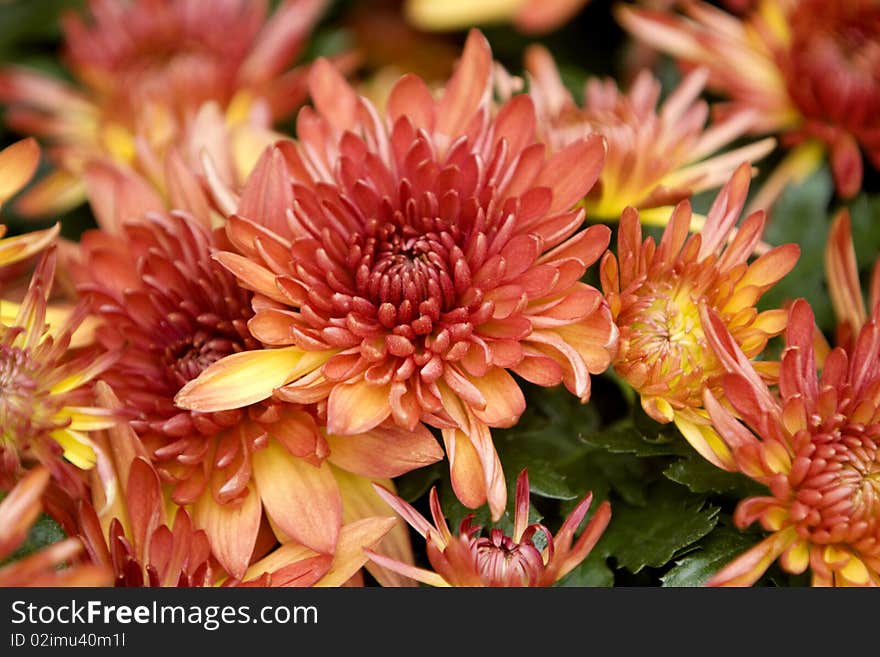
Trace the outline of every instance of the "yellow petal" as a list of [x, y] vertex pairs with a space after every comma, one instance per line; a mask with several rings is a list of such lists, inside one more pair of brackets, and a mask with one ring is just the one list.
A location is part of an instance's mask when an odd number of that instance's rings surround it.
[[295, 347], [278, 349], [264, 349], [241, 352], [222, 359], [212, 364], [195, 379], [186, 384], [175, 397], [175, 402], [179, 408], [209, 412], [238, 408], [261, 401], [271, 396], [274, 389], [288, 383], [320, 366], [330, 358], [333, 352], [305, 352]]
[[64, 450], [64, 457], [78, 468], [85, 469], [90, 469], [95, 465], [97, 458], [95, 451], [91, 446], [91, 442], [86, 435], [66, 428], [52, 431], [50, 435]]
[[364, 548], [373, 548], [394, 527], [397, 522], [396, 518], [388, 517], [371, 517], [350, 523], [342, 527], [336, 549], [334, 560], [329, 571], [314, 585], [318, 587], [336, 587], [340, 586], [353, 576], [367, 561], [368, 556]]

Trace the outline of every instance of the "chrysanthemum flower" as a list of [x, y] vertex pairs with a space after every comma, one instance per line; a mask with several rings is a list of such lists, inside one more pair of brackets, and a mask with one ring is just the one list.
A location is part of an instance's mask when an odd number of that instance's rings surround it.
[[20, 199], [19, 211], [37, 215], [75, 205], [85, 198], [81, 174], [88, 163], [104, 157], [154, 173], [154, 162], [162, 162], [167, 148], [199, 131], [196, 118], [205, 103], [215, 104], [230, 127], [248, 124], [264, 128], [293, 111], [304, 99], [304, 67], [286, 71], [288, 64], [301, 52], [310, 31], [326, 5], [325, 0], [286, 0], [270, 18], [264, 1], [228, 0], [205, 2], [197, 0], [89, 0], [90, 19], [71, 13], [64, 20], [65, 58], [78, 83], [76, 87], [23, 68], [12, 68], [0, 75], [0, 99], [10, 105], [6, 120], [15, 130], [45, 139], [55, 145], [49, 156], [60, 167]]
[[0, 323], [0, 476], [15, 478], [20, 475], [22, 463], [36, 459], [46, 464], [60, 479], [68, 479], [63, 473], [64, 465], [58, 458], [61, 452], [66, 460], [79, 468], [88, 469], [94, 466], [97, 458], [88, 432], [109, 427], [117, 421], [114, 414], [94, 404], [92, 381], [108, 368], [119, 355], [112, 350], [97, 355], [92, 349], [70, 358], [68, 351], [71, 336], [87, 313], [87, 306], [81, 305], [68, 316], [64, 324], [50, 331], [46, 321], [46, 306], [55, 271], [55, 250], [52, 246], [43, 256], [34, 273], [26, 296], [12, 324]]
[[[96, 587], [109, 585], [111, 574], [107, 569], [79, 562], [84, 547], [79, 538], [71, 537], [43, 548], [32, 554], [16, 560], [0, 568], [0, 587], [14, 587], [35, 586], [39, 587], [84, 586]], [[10, 557], [25, 540], [42, 510], [41, 498], [50, 480], [50, 470], [38, 466], [26, 474], [0, 502], [0, 562]]]
[[522, 33], [535, 35], [548, 32], [561, 26], [571, 19], [590, 0], [483, 0], [476, 2], [465, 0], [406, 0], [404, 11], [407, 18], [414, 26], [426, 31], [441, 30], [457, 30], [479, 25], [498, 23], [512, 23], [515, 28]]
[[[93, 313], [102, 320], [96, 334], [105, 348], [122, 350], [122, 357], [102, 375], [134, 416], [131, 422], [163, 480], [172, 486], [171, 497], [179, 505], [192, 505], [195, 524], [207, 532], [215, 553], [226, 570], [240, 578], [248, 566], [264, 510], [280, 536], [288, 536], [319, 552], [333, 554], [339, 539], [346, 491], [331, 462], [365, 476], [389, 478], [442, 458], [442, 451], [426, 428], [407, 434], [390, 427], [378, 427], [360, 438], [362, 447], [341, 445], [333, 455], [315, 406], [266, 402], [218, 412], [187, 411], [174, 406], [173, 399], [180, 389], [213, 363], [231, 354], [234, 359], [262, 354], [265, 359], [290, 361], [288, 353], [266, 350], [248, 333], [247, 323], [253, 316], [251, 292], [238, 286], [234, 277], [210, 257], [213, 248], [230, 246], [191, 217], [181, 213], [154, 214], [122, 224], [119, 236], [103, 231], [87, 231], [81, 239], [82, 263], [76, 270], [79, 291], [91, 298]], [[382, 456], [368, 453], [376, 443], [390, 443]], [[321, 354], [301, 354], [304, 363]]]
[[540, 135], [553, 150], [558, 150], [592, 132], [602, 134], [607, 142], [607, 156], [597, 184], [585, 200], [587, 218], [616, 221], [628, 205], [639, 209], [642, 222], [664, 223], [677, 202], [694, 194], [718, 187], [728, 180], [739, 164], [758, 160], [773, 149], [775, 141], [770, 138], [720, 153], [724, 148], [747, 132], [756, 121], [755, 110], [746, 109], [733, 113], [707, 128], [709, 107], [700, 97], [709, 71], [702, 69], [690, 73], [658, 108], [662, 84], [647, 70], [641, 70], [626, 95], [622, 93], [614, 80], [590, 78], [585, 85], [583, 106], [579, 106], [563, 83], [550, 53], [541, 46], [532, 46], [526, 52], [525, 60], [530, 94], [536, 105]]
[[610, 521], [611, 509], [608, 501], [602, 502], [575, 542], [575, 535], [592, 503], [592, 494], [586, 495], [570, 513], [555, 536], [543, 525], [536, 523], [529, 524], [529, 485], [527, 471], [523, 469], [517, 479], [513, 536], [506, 536], [500, 528], [491, 529], [488, 536], [482, 536], [481, 527], [472, 525], [473, 515], [466, 517], [460, 525], [458, 537], [451, 533], [439, 503], [436, 488], [432, 488], [429, 497], [433, 525], [404, 500], [377, 485], [377, 490], [392, 508], [425, 539], [428, 559], [434, 571], [396, 562], [384, 556], [368, 550], [370, 558], [415, 580], [432, 586], [475, 587], [549, 587], [562, 578], [585, 559], [601, 536]]
[[[336, 586], [348, 580], [368, 559], [361, 548], [372, 547], [394, 526], [394, 518], [368, 518], [342, 527], [336, 554], [320, 554], [302, 545], [289, 542], [251, 565], [237, 577], [230, 577], [217, 563], [212, 553], [215, 549], [205, 531], [195, 527], [188, 509], [167, 504], [158, 474], [151, 464], [147, 451], [130, 426], [121, 424], [96, 438], [113, 461], [114, 485], [108, 494], [103, 486], [94, 486], [91, 501], [67, 512], [72, 516], [67, 521], [82, 538], [92, 562], [113, 571], [116, 586], [211, 586], [218, 585], [297, 586]], [[108, 386], [99, 383], [99, 398], [108, 407], [117, 408], [120, 404]]]
[[876, 310], [860, 331], [850, 352], [838, 347], [826, 357], [820, 378], [817, 373], [813, 347], [814, 316], [807, 302], [799, 299], [792, 305], [781, 364], [777, 395], [770, 391], [717, 316], [705, 309], [704, 324], [708, 341], [729, 372], [722, 380], [725, 397], [746, 427], [707, 388], [705, 403], [713, 423], [729, 448], [735, 469], [768, 487], [770, 494], [741, 501], [733, 517], [740, 528], [757, 521], [772, 534], [719, 571], [708, 585], [751, 586], [778, 557], [784, 570], [796, 574], [811, 569], [813, 586], [880, 586], [880, 371], [880, 319]]
[[841, 209], [834, 218], [830, 231], [825, 253], [825, 266], [829, 293], [838, 323], [836, 330], [836, 345], [850, 351], [856, 337], [874, 309], [880, 306], [880, 256], [875, 262], [868, 289], [868, 306], [866, 310], [852, 236], [850, 215], [848, 209]]
[[[0, 207], [23, 188], [33, 176], [39, 161], [39, 147], [34, 139], [29, 138], [14, 143], [0, 151]], [[19, 236], [4, 238], [7, 229], [5, 225], [0, 224], [0, 267], [23, 260], [41, 251], [54, 241], [60, 230], [59, 224], [47, 230], [29, 232]]]
[[617, 332], [602, 294], [579, 280], [608, 244], [610, 230], [600, 224], [578, 233], [584, 213], [571, 207], [591, 189], [603, 161], [604, 143], [598, 135], [576, 141], [549, 159], [535, 136], [535, 113], [528, 95], [514, 97], [493, 115], [490, 108], [492, 55], [484, 36], [471, 32], [457, 70], [437, 100], [418, 76], [404, 76], [392, 91], [384, 119], [325, 61], [315, 63], [309, 85], [317, 110], [303, 109], [298, 119], [299, 142], [285, 142], [265, 154], [241, 197], [250, 199], [226, 225], [229, 238], [239, 252], [216, 256], [254, 295], [255, 316], [247, 324], [254, 337], [277, 350], [235, 355], [217, 362], [182, 390], [176, 400], [181, 407], [205, 412], [226, 411], [271, 397], [304, 404], [326, 399], [328, 432], [338, 436], [355, 436], [391, 419], [404, 433], [420, 430], [422, 422], [442, 429], [456, 494], [472, 509], [488, 501], [494, 518], [503, 513], [507, 496], [502, 469], [488, 429], [513, 425], [524, 410], [525, 400], [510, 371], [544, 387], [563, 383], [584, 401], [590, 396], [590, 374], [606, 369]]
[[640, 394], [643, 410], [659, 423], [673, 422], [699, 453], [722, 468], [731, 457], [711, 427], [702, 404], [704, 388], [716, 389], [726, 370], [707, 345], [699, 311], [701, 303], [717, 311], [739, 345], [751, 359], [761, 353], [769, 338], [782, 332], [787, 314], [782, 309], [757, 312], [755, 305], [761, 296], [793, 267], [800, 252], [796, 244], [788, 244], [774, 248], [750, 264], [748, 260], [763, 232], [766, 217], [761, 210], [746, 217], [732, 241], [728, 242], [743, 207], [749, 187], [750, 167], [744, 163], [720, 192], [711, 207], [703, 231], [687, 237], [691, 216], [689, 201], [682, 201], [672, 214], [658, 246], [650, 236], [643, 241], [638, 212], [630, 207], [620, 220], [617, 256], [609, 252], [604, 256], [600, 269], [602, 287], [620, 330], [619, 350], [612, 364], [616, 372]]
[[683, 2], [685, 15], [621, 7], [618, 15], [623, 25], [643, 41], [670, 54], [687, 66], [707, 66], [711, 71], [709, 87], [730, 97], [732, 106], [757, 109], [761, 120], [757, 128], [766, 132], [783, 133], [787, 144], [804, 143], [804, 147], [794, 151], [780, 174], [780, 181], [807, 173], [819, 163], [815, 144], [822, 143], [827, 150], [839, 194], [849, 198], [861, 188], [863, 169], [861, 147], [875, 168], [880, 168], [880, 32], [880, 4], [873, 0], [799, 0], [764, 0], [741, 19], [701, 1]]

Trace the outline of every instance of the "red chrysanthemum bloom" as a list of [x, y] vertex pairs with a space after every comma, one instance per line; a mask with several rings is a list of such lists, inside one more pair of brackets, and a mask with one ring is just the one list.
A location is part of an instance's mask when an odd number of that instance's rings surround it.
[[[83, 543], [77, 538], [71, 537], [50, 545], [0, 568], [0, 587], [23, 587], [27, 586], [46, 587], [74, 586], [95, 587], [108, 585], [111, 579], [110, 570], [98, 566], [82, 563]], [[41, 498], [50, 481], [50, 471], [43, 467], [36, 467], [26, 474], [0, 502], [0, 562], [13, 555], [15, 550], [24, 542], [42, 510]]]
[[745, 426], [707, 388], [704, 400], [713, 423], [730, 450], [734, 469], [767, 486], [770, 494], [741, 501], [733, 517], [740, 528], [758, 521], [771, 535], [722, 569], [709, 581], [709, 585], [752, 585], [778, 557], [783, 568], [792, 573], [812, 572], [813, 586], [880, 586], [880, 369], [880, 315], [876, 310], [857, 336], [850, 352], [838, 347], [827, 355], [820, 377], [817, 372], [813, 346], [815, 325], [812, 310], [804, 299], [793, 303], [786, 333], [777, 393], [771, 392], [716, 315], [704, 308], [704, 324], [708, 340], [729, 373], [723, 377], [723, 391], [728, 402]]
[[162, 162], [165, 150], [185, 140], [202, 140], [199, 116], [206, 104], [212, 104], [230, 128], [247, 125], [268, 129], [272, 122], [288, 115], [305, 100], [305, 67], [287, 70], [288, 64], [300, 53], [313, 26], [326, 6], [326, 0], [286, 0], [269, 18], [265, 0], [89, 0], [89, 19], [71, 12], [64, 19], [65, 59], [79, 85], [75, 87], [24, 68], [10, 68], [0, 75], [0, 100], [10, 104], [6, 122], [18, 131], [44, 138], [55, 146], [49, 156], [59, 168], [20, 199], [20, 212], [38, 215], [76, 205], [85, 198], [81, 174], [88, 163], [103, 158], [138, 167], [148, 175], [156, 173], [155, 161]]
[[[212, 249], [228, 247], [221, 232], [213, 232], [184, 213], [154, 214], [122, 224], [118, 236], [101, 230], [85, 232], [80, 243], [82, 260], [75, 273], [79, 291], [90, 298], [93, 314], [101, 320], [96, 333], [103, 347], [123, 352], [118, 362], [102, 375], [134, 417], [131, 424], [143, 441], [146, 451], [178, 505], [192, 505], [193, 520], [208, 533], [215, 554], [227, 571], [240, 578], [250, 561], [264, 509], [280, 536], [290, 537], [319, 552], [333, 554], [343, 522], [363, 517], [342, 507], [355, 504], [347, 497], [363, 497], [338, 468], [383, 480], [442, 458], [442, 451], [427, 429], [407, 434], [392, 427], [376, 427], [355, 445], [341, 445], [331, 453], [334, 437], [325, 437], [318, 407], [268, 402], [217, 412], [188, 411], [175, 407], [173, 400], [180, 389], [220, 358], [260, 355], [292, 364], [287, 354], [263, 349], [248, 331], [253, 293], [238, 286], [235, 278], [211, 257]], [[313, 367], [312, 354], [298, 354], [305, 372]], [[381, 457], [372, 453], [376, 444], [390, 444]]]
[[[120, 424], [95, 438], [112, 459], [113, 487], [94, 486], [91, 500], [77, 505], [63, 504], [56, 511], [69, 530], [82, 538], [91, 561], [112, 572], [117, 586], [289, 586], [339, 586], [355, 574], [368, 559], [362, 548], [374, 547], [396, 522], [393, 518], [368, 518], [346, 525], [341, 529], [336, 554], [323, 554], [289, 541], [252, 563], [236, 577], [230, 576], [215, 559], [216, 546], [212, 545], [206, 532], [195, 527], [189, 509], [168, 506], [158, 473], [151, 464], [147, 450], [129, 425]], [[121, 404], [106, 384], [99, 384], [98, 397], [106, 407], [118, 408]]]
[[[640, 394], [643, 410], [659, 423], [674, 422], [688, 441], [707, 459], [723, 467], [731, 457], [711, 427], [702, 403], [704, 388], [716, 389], [725, 370], [707, 345], [698, 307], [703, 303], [718, 312], [740, 346], [751, 359], [761, 353], [769, 338], [784, 330], [786, 315], [784, 309], [758, 312], [755, 306], [763, 293], [789, 272], [797, 260], [799, 249], [794, 243], [776, 247], [749, 264], [749, 259], [761, 237], [766, 219], [762, 210], [747, 216], [731, 241], [730, 237], [747, 197], [751, 168], [744, 163], [719, 193], [710, 210], [702, 232], [687, 236], [691, 218], [689, 201], [682, 201], [673, 212], [658, 246], [650, 236], [643, 241], [638, 212], [630, 207], [621, 218], [616, 256], [610, 252], [604, 256], [600, 269], [602, 286], [620, 330], [619, 350], [613, 361], [614, 370]], [[768, 375], [769, 362], [761, 366]]]
[[529, 524], [529, 485], [527, 473], [524, 469], [517, 479], [513, 536], [506, 536], [500, 528], [491, 529], [488, 536], [482, 536], [481, 527], [472, 525], [473, 515], [466, 517], [460, 525], [458, 537], [451, 533], [439, 504], [436, 488], [432, 488], [429, 497], [433, 526], [404, 500], [377, 485], [377, 490], [391, 507], [425, 539], [428, 559], [434, 572], [397, 562], [368, 550], [369, 557], [378, 563], [420, 582], [434, 586], [473, 587], [550, 587], [585, 560], [611, 520], [611, 509], [608, 501], [602, 502], [575, 542], [575, 534], [584, 519], [592, 501], [592, 494], [586, 495], [570, 513], [555, 536], [544, 526], [537, 523]]
[[529, 96], [517, 95], [495, 113], [491, 105], [492, 55], [484, 36], [473, 30], [454, 75], [437, 100], [418, 76], [404, 76], [392, 91], [384, 119], [324, 60], [314, 64], [309, 86], [317, 108], [300, 111], [297, 142], [285, 142], [266, 152], [241, 197], [249, 203], [227, 222], [227, 234], [239, 253], [221, 253], [216, 257], [254, 293], [255, 316], [247, 324], [255, 338], [278, 349], [222, 359], [185, 387], [176, 399], [181, 407], [207, 412], [224, 411], [272, 397], [302, 404], [326, 399], [328, 432], [345, 437], [368, 431], [389, 419], [408, 433], [426, 423], [442, 430], [456, 494], [470, 508], [489, 502], [493, 518], [503, 513], [507, 496], [502, 470], [488, 428], [514, 425], [526, 404], [511, 371], [544, 387], [563, 383], [584, 401], [590, 396], [590, 374], [605, 370], [618, 334], [601, 293], [579, 280], [608, 244], [610, 231], [600, 224], [578, 233], [585, 212], [571, 207], [591, 189], [601, 167], [605, 144], [599, 135], [578, 140], [550, 158], [535, 137], [535, 113]]
[[786, 143], [793, 144], [809, 140], [809, 145], [794, 151], [780, 178], [803, 175], [818, 163], [813, 144], [819, 142], [827, 148], [838, 191], [843, 197], [851, 197], [861, 188], [863, 172], [861, 148], [875, 168], [880, 168], [880, 3], [875, 0], [764, 0], [741, 19], [703, 2], [692, 0], [683, 3], [686, 16], [622, 7], [618, 15], [623, 25], [640, 39], [672, 55], [686, 66], [706, 66], [711, 70], [710, 87], [729, 96], [733, 106], [758, 109], [762, 120], [758, 127], [763, 130], [784, 133]]
[[98, 457], [88, 433], [114, 425], [117, 420], [115, 414], [95, 404], [92, 384], [117, 358], [118, 352], [91, 349], [71, 355], [69, 348], [71, 337], [88, 312], [87, 305], [81, 304], [68, 315], [62, 325], [51, 328], [46, 322], [48, 297], [52, 286], [56, 263], [55, 247], [51, 247], [42, 257], [33, 275], [25, 298], [10, 324], [0, 317], [0, 479], [16, 479], [21, 476], [22, 470], [34, 460], [44, 463], [59, 480], [71, 486], [73, 495], [82, 490], [77, 477], [70, 474], [68, 462], [79, 468], [88, 469], [95, 466]]
[[722, 185], [742, 162], [753, 162], [774, 149], [775, 141], [769, 138], [722, 153], [718, 152], [746, 133], [756, 121], [755, 110], [743, 109], [707, 126], [709, 104], [699, 99], [709, 72], [704, 68], [688, 75], [658, 107], [662, 84], [646, 69], [639, 73], [626, 94], [622, 93], [614, 80], [591, 78], [585, 84], [583, 106], [579, 106], [564, 85], [550, 53], [541, 46], [533, 46], [526, 51], [525, 59], [530, 95], [535, 100], [541, 137], [555, 151], [592, 132], [602, 134], [607, 142], [607, 156], [597, 184], [583, 202], [589, 219], [616, 221], [628, 205], [639, 209], [642, 223], [665, 223], [673, 206], [684, 198]]

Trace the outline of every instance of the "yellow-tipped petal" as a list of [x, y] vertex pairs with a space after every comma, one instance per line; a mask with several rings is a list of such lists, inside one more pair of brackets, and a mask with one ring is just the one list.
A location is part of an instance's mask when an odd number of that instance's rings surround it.
[[175, 397], [175, 404], [180, 408], [209, 412], [238, 408], [264, 400], [272, 395], [273, 390], [321, 366], [333, 354], [322, 352], [305, 352], [295, 347], [278, 349], [266, 349], [241, 352], [219, 360], [202, 372], [200, 376], [186, 384]]
[[343, 526], [340, 533], [333, 562], [330, 569], [314, 586], [321, 587], [339, 587], [355, 574], [369, 559], [365, 549], [374, 547], [394, 527], [397, 522], [396, 518], [386, 517], [372, 517], [353, 522]]

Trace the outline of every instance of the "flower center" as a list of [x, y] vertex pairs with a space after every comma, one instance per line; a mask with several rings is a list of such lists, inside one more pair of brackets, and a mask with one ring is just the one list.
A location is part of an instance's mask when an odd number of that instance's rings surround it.
[[235, 340], [200, 330], [191, 335], [172, 343], [165, 347], [163, 358], [169, 375], [176, 385], [180, 387], [199, 376], [210, 365], [226, 356], [242, 350], [246, 347], [241, 340]]
[[534, 583], [539, 578], [544, 566], [540, 552], [529, 542], [520, 544], [502, 533], [501, 529], [492, 529], [489, 537], [480, 537], [475, 540], [478, 567], [481, 576], [485, 582], [492, 586], [527, 586]]
[[28, 428], [39, 419], [37, 415], [36, 395], [38, 386], [32, 374], [31, 360], [28, 353], [18, 348], [0, 344], [0, 444], [14, 441], [25, 437]]
[[863, 537], [875, 537], [880, 527], [880, 455], [877, 448], [877, 436], [871, 436], [862, 426], [845, 426], [813, 438], [814, 452], [811, 460], [815, 463], [823, 461], [825, 468], [811, 468], [810, 473], [799, 488], [796, 508], [813, 540], [820, 543], [853, 542]]
[[627, 364], [637, 362], [652, 368], [659, 368], [656, 372], [671, 388], [680, 386], [679, 378], [693, 383], [685, 388], [698, 392], [704, 382], [702, 376], [693, 376], [707, 370], [715, 370], [715, 364], [707, 345], [693, 291], [687, 287], [678, 289], [661, 282], [649, 297], [649, 301], [630, 314], [625, 312], [619, 319], [619, 325], [628, 327], [628, 347], [623, 357]]
[[363, 232], [350, 237], [349, 264], [354, 266], [356, 293], [378, 307], [383, 324], [408, 324], [423, 316], [435, 323], [442, 313], [453, 309], [458, 305], [455, 284], [456, 269], [468, 269], [464, 253], [458, 245], [463, 236], [459, 228], [440, 218], [423, 215], [416, 210], [416, 203], [412, 201], [402, 210], [388, 211], [388, 217], [374, 219], [367, 223]]

